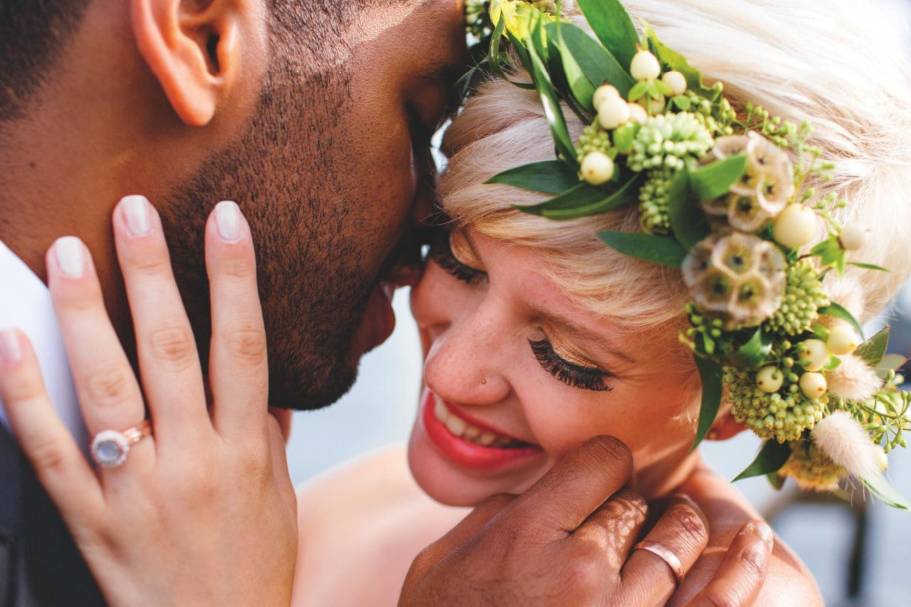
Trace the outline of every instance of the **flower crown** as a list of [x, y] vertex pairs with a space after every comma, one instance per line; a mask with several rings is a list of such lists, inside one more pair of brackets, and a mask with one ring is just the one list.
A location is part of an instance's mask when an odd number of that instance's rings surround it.
[[[834, 492], [849, 476], [890, 506], [906, 509], [910, 506], [886, 481], [887, 452], [906, 443], [902, 432], [911, 429], [911, 395], [899, 389], [904, 380], [896, 371], [906, 360], [887, 353], [888, 327], [864, 342], [862, 327], [846, 308], [829, 299], [821, 283], [829, 272], [843, 273], [848, 265], [879, 272], [886, 269], [854, 260], [850, 254], [863, 246], [864, 231], [837, 223], [833, 212], [847, 204], [835, 195], [820, 196], [810, 184], [827, 178], [834, 167], [809, 141], [811, 127], [786, 122], [751, 104], [739, 113], [725, 97], [720, 81], [709, 86], [683, 56], [664, 45], [647, 25], [641, 37], [619, 0], [576, 0], [595, 37], [560, 16], [560, 2], [505, 0], [468, 1], [465, 13], [477, 66], [462, 82], [466, 94], [475, 75], [488, 72], [510, 80], [505, 52], [507, 46], [532, 78], [532, 83], [513, 83], [537, 91], [554, 141], [556, 160], [519, 166], [488, 180], [553, 196], [541, 204], [516, 208], [554, 220], [569, 220], [638, 205], [641, 232], [602, 231], [598, 235], [607, 246], [627, 255], [680, 270], [693, 300], [686, 307], [688, 322], [679, 339], [693, 351], [702, 382], [702, 400], [694, 448], [708, 434], [725, 395], [735, 419], [766, 440], [756, 458], [735, 480], [765, 474], [777, 489], [790, 476], [803, 488]], [[586, 124], [580, 139], [573, 141], [563, 115], [564, 105]], [[818, 240], [823, 225], [828, 236]]]

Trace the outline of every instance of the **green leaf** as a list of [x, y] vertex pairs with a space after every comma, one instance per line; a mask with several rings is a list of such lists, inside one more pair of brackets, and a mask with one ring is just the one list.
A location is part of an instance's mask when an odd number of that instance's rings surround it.
[[493, 73], [499, 75], [503, 75], [502, 64], [503, 66], [503, 59], [500, 51], [502, 38], [505, 30], [506, 20], [505, 16], [501, 14], [493, 32], [490, 43], [489, 62]]
[[766, 475], [766, 477], [770, 485], [777, 491], [781, 490], [784, 485], [785, 481], [784, 477], [776, 473], [771, 473]]
[[540, 97], [548, 124], [550, 128], [558, 153], [568, 160], [577, 164], [576, 152], [554, 89], [545, 65], [534, 47], [534, 43], [529, 39], [527, 46], [530, 61], [532, 68], [534, 83]]
[[635, 138], [641, 127], [638, 123], [630, 122], [617, 128], [613, 133], [613, 142], [619, 154], [627, 154], [632, 149]]
[[722, 369], [718, 364], [708, 358], [696, 357], [695, 362], [700, 375], [702, 386], [702, 397], [696, 437], [692, 449], [697, 448], [710, 429], [718, 413], [720, 407], [722, 391]]
[[863, 329], [860, 324], [849, 311], [839, 304], [833, 302], [828, 306], [819, 309], [819, 315], [828, 315], [845, 321], [852, 325], [861, 337], [863, 339]]
[[742, 177], [746, 170], [747, 162], [747, 157], [741, 153], [693, 170], [689, 174], [690, 187], [699, 201], [713, 200], [727, 194], [732, 186]]
[[761, 328], [756, 330], [749, 340], [739, 348], [734, 357], [737, 364], [748, 368], [757, 368], [766, 362], [771, 351], [772, 345], [772, 341], [770, 337], [763, 332]]
[[890, 328], [887, 326], [860, 345], [856, 350], [854, 354], [862, 359], [871, 367], [875, 367], [881, 362], [887, 351], [890, 334]]
[[780, 443], [774, 440], [767, 440], [752, 463], [735, 478], [734, 477], [733, 482], [748, 478], [775, 473], [782, 468], [787, 461], [791, 454], [791, 449], [789, 443]]
[[[574, 25], [563, 22], [560, 27], [565, 45], [583, 73], [595, 89], [605, 83], [609, 83], [617, 89], [621, 96], [626, 97], [635, 82], [614, 56], [587, 33]], [[556, 24], [547, 25], [548, 31], [555, 31]]]
[[592, 105], [595, 87], [583, 71], [566, 43], [563, 31], [565, 24], [558, 20], [554, 25], [556, 34], [555, 39], [568, 85], [578, 103], [587, 109], [593, 109]]
[[888, 505], [896, 509], [907, 510], [911, 509], [911, 506], [905, 499], [888, 481], [884, 475], [879, 472], [874, 475], [859, 479], [866, 488], [876, 497]]
[[847, 265], [854, 266], [859, 268], [877, 271], [885, 272], [889, 272], [891, 271], [887, 268], [874, 264], [862, 262], [847, 262]]
[[541, 211], [541, 215], [550, 219], [559, 220], [569, 220], [604, 213], [624, 207], [637, 201], [639, 185], [645, 176], [639, 174], [630, 179], [616, 190], [610, 193], [606, 193], [602, 190], [602, 198], [589, 203], [569, 208], [546, 208]]
[[532, 191], [556, 195], [564, 192], [579, 185], [579, 175], [562, 161], [556, 160], [528, 164], [511, 169], [498, 174], [488, 180], [486, 184], [495, 184], [508, 185]]
[[679, 95], [672, 98], [672, 102], [676, 107], [682, 111], [688, 111], [692, 107], [692, 103], [690, 98], [683, 95]]
[[639, 38], [631, 18], [619, 0], [578, 0], [577, 3], [595, 34], [602, 43], [617, 59], [627, 72], [637, 49]]
[[840, 273], [844, 272], [846, 261], [846, 253], [838, 241], [837, 237], [833, 236], [815, 245], [811, 250], [810, 255], [819, 256], [821, 265], [825, 267], [835, 267]]
[[842, 362], [840, 358], [834, 355], [832, 355], [826, 363], [823, 368], [823, 370], [828, 371], [832, 371], [836, 369], [841, 366]]
[[670, 238], [641, 233], [606, 231], [601, 231], [598, 236], [604, 243], [621, 253], [646, 261], [673, 268], [679, 268], [686, 256], [686, 252], [677, 242]]
[[637, 101], [645, 96], [649, 91], [649, 87], [648, 82], [640, 81], [633, 86], [629, 92], [629, 101], [633, 102]]
[[718, 96], [718, 92], [705, 86], [700, 72], [696, 69], [689, 65], [685, 57], [663, 44], [651, 28], [646, 28], [646, 33], [651, 49], [661, 62], [671, 70], [681, 71], [687, 81], [688, 88], [701, 96], [715, 101]]
[[672, 233], [678, 242], [688, 251], [699, 242], [709, 235], [710, 229], [705, 216], [701, 209], [697, 208], [691, 195], [688, 170], [681, 170], [674, 176], [669, 189], [669, 213]]

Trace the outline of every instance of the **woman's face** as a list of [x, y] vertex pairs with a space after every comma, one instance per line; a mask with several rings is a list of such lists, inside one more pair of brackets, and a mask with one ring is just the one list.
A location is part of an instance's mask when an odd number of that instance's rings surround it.
[[541, 271], [547, 261], [540, 252], [486, 237], [470, 230], [455, 232], [448, 247], [445, 238], [432, 251], [424, 276], [412, 292], [412, 309], [420, 329], [425, 357], [424, 388], [409, 447], [409, 463], [417, 481], [435, 500], [452, 505], [473, 505], [496, 493], [520, 493], [540, 478], [565, 451], [596, 435], [614, 435], [630, 447], [640, 479], [656, 488], [684, 462], [694, 435], [694, 386], [692, 369], [678, 362], [684, 354], [673, 329], [631, 334], [621, 332], [607, 320], [579, 306]]

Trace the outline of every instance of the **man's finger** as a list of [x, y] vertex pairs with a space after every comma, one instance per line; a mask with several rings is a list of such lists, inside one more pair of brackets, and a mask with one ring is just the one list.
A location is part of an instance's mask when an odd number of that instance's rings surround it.
[[648, 504], [642, 497], [629, 490], [622, 490], [595, 511], [572, 535], [572, 541], [593, 544], [604, 552], [612, 569], [619, 571], [638, 537], [646, 520]]
[[715, 607], [722, 605], [749, 607], [754, 604], [762, 587], [767, 573], [775, 537], [767, 524], [762, 521], [754, 521], [745, 525], [733, 540], [718, 571], [712, 581], [689, 603], [687, 607]]
[[660, 519], [633, 552], [622, 571], [622, 600], [616, 604], [645, 605], [664, 605], [673, 593], [679, 581], [690, 569], [702, 553], [708, 543], [709, 531], [707, 521], [695, 502], [685, 496], [679, 495], [674, 497]]
[[99, 520], [104, 508], [104, 500], [99, 483], [69, 432], [54, 409], [46, 390], [35, 354], [28, 339], [17, 329], [0, 330], [0, 396], [13, 433], [41, 482], [73, 529], [82, 529], [94, 526], [84, 521]]
[[632, 457], [626, 446], [614, 437], [596, 437], [562, 457], [547, 474], [518, 499], [511, 508], [508, 523], [516, 526], [518, 532], [535, 525], [537, 532], [535, 537], [550, 533], [555, 540], [564, 538], [573, 532], [615, 493], [629, 481], [632, 471]]

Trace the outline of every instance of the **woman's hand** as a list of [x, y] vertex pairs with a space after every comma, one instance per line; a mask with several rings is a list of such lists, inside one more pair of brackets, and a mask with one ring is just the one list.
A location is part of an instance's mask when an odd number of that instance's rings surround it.
[[0, 333], [0, 389], [13, 432], [66, 521], [110, 605], [126, 605], [283, 605], [289, 605], [297, 542], [295, 497], [287, 468], [282, 433], [267, 409], [267, 366], [264, 330], [257, 291], [254, 253], [248, 226], [234, 202], [219, 203], [207, 224], [205, 238], [212, 307], [212, 335], [208, 381], [212, 401], [207, 409], [206, 386], [191, 329], [176, 287], [158, 215], [143, 197], [124, 198], [114, 212], [116, 246], [132, 314], [142, 381], [137, 380], [106, 314], [92, 260], [86, 247], [74, 237], [58, 240], [47, 255], [49, 286], [61, 326], [82, 411], [90, 434], [109, 429], [121, 431], [141, 423], [148, 408], [153, 433], [132, 446], [122, 466], [92, 470], [51, 405], [29, 340], [17, 330]]

